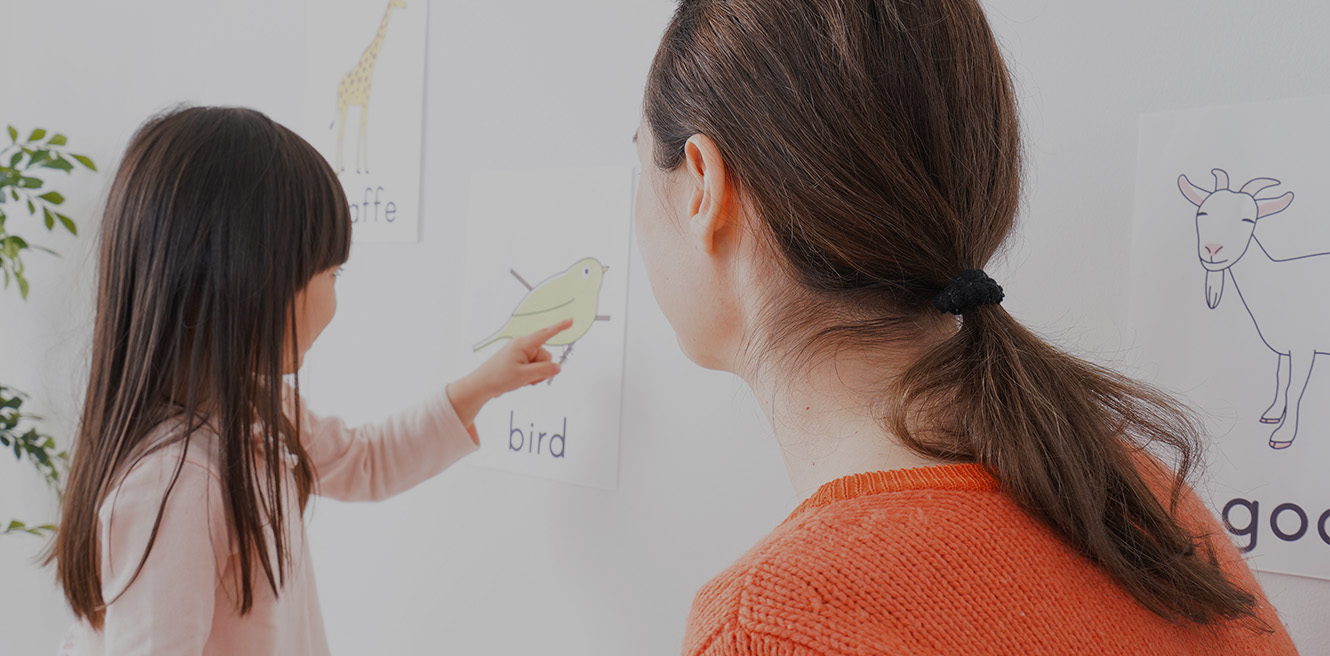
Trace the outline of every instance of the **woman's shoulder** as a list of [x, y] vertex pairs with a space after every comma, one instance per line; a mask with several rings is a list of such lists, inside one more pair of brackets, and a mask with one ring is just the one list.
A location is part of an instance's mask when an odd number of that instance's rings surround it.
[[1032, 653], [1040, 651], [1071, 653], [1094, 643], [1106, 654], [1137, 654], [1140, 644], [1159, 644], [1166, 654], [1209, 645], [1226, 654], [1224, 645], [1248, 640], [1231, 632], [1190, 631], [1161, 619], [1141, 607], [1103, 572], [999, 490], [917, 489], [890, 491], [834, 501], [801, 510], [698, 592], [689, 621], [685, 654], [796, 653]]
[[[908, 653], [919, 645], [896, 638], [908, 638], [915, 615], [911, 608], [931, 595], [927, 590], [977, 565], [983, 553], [1009, 548], [1023, 530], [1039, 530], [1002, 493], [988, 490], [891, 490], [802, 508], [697, 593], [690, 618], [685, 654], [743, 653], [749, 646], [761, 653], [758, 643], [828, 644], [855, 635], [856, 645], [887, 653]], [[720, 643], [744, 643], [738, 652], [720, 647]]]
[[841, 499], [796, 512], [737, 561], [732, 568], [751, 572], [753, 576], [790, 575], [798, 576], [848, 562], [863, 560], [889, 567], [900, 559], [912, 561], [941, 550], [950, 550], [961, 544], [985, 545], [1012, 540], [1025, 540], [1043, 527], [1027, 515], [1006, 495], [996, 490], [903, 490], [878, 493], [850, 499]]

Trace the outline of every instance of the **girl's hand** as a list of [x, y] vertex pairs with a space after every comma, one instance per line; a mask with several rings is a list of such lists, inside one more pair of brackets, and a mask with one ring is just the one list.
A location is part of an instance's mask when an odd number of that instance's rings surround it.
[[572, 326], [572, 319], [568, 319], [557, 324], [511, 340], [502, 349], [472, 372], [447, 386], [447, 393], [463, 425], [470, 426], [483, 405], [491, 399], [518, 388], [547, 380], [560, 372], [560, 365], [552, 360], [552, 356], [543, 346], [550, 338]]

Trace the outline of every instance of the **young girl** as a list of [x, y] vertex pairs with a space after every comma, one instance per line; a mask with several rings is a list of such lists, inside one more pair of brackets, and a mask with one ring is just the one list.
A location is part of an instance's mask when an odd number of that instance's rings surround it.
[[[761, 401], [782, 447], [790, 479], [806, 500], [772, 534], [698, 593], [687, 628], [684, 654], [1294, 654], [1292, 642], [1224, 531], [1182, 483], [1197, 454], [1198, 431], [1186, 409], [1156, 390], [1067, 355], [1034, 336], [1002, 308], [1003, 289], [982, 270], [1012, 229], [1020, 195], [1018, 121], [1009, 76], [978, 0], [683, 0], [664, 36], [649, 75], [638, 143], [644, 174], [637, 204], [637, 236], [655, 294], [689, 358], [742, 376]], [[1177, 454], [1176, 476], [1144, 450]]]
[[112, 187], [104, 216], [91, 374], [52, 560], [78, 622], [64, 644], [65, 654], [328, 654], [302, 514], [312, 493], [344, 500], [378, 500], [398, 494], [438, 473], [478, 446], [472, 421], [486, 400], [560, 371], [541, 345], [567, 322], [513, 341], [483, 365], [417, 409], [357, 430], [305, 410], [293, 383], [305, 353], [334, 315], [336, 273], [349, 254], [351, 226], [346, 198], [334, 172], [310, 144], [259, 112], [244, 109], [203, 107], [180, 110], [151, 120], [133, 137]]

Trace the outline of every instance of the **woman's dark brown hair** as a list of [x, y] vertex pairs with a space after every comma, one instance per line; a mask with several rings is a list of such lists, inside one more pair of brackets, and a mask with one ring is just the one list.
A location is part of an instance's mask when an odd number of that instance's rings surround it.
[[[998, 304], [965, 311], [962, 328], [945, 337], [926, 339], [939, 323], [932, 299], [965, 269], [984, 267], [1012, 230], [1020, 199], [1020, 147], [1014, 93], [999, 49], [978, 0], [683, 0], [664, 36], [648, 77], [644, 110], [655, 141], [654, 163], [666, 171], [681, 165], [686, 139], [700, 132], [713, 140], [787, 272], [814, 302], [778, 301], [773, 313], [785, 335], [805, 341], [790, 352], [885, 345], [889, 341], [928, 344], [921, 356], [882, 388], [883, 426], [920, 454], [948, 461], [981, 463], [991, 470], [1011, 496], [1109, 574], [1144, 607], [1170, 620], [1208, 623], [1254, 616], [1255, 597], [1224, 576], [1205, 535], [1196, 535], [1178, 519], [1179, 504], [1201, 443], [1197, 423], [1187, 409], [1160, 391], [1059, 351], [1026, 329]], [[1148, 443], [1169, 448], [1178, 456], [1169, 495], [1143, 451]]]
[[[153, 547], [166, 503], [184, 462], [184, 454], [201, 428], [217, 434], [224, 514], [238, 557], [239, 612], [249, 612], [259, 571], [276, 594], [284, 581], [293, 548], [284, 529], [292, 519], [284, 509], [283, 448], [299, 458], [293, 476], [301, 509], [312, 491], [314, 474], [299, 439], [299, 427], [283, 415], [281, 380], [285, 361], [296, 351], [294, 297], [317, 273], [342, 264], [349, 255], [350, 228], [348, 205], [335, 174], [318, 152], [297, 135], [259, 112], [237, 108], [196, 107], [170, 112], [147, 121], [133, 137], [112, 186], [101, 226], [101, 248], [90, 378], [63, 503], [61, 527], [48, 558], [58, 562], [57, 576], [76, 615], [100, 628], [106, 606], [99, 566], [98, 511], [116, 484], [140, 458], [169, 444], [182, 443], [181, 459], [164, 494], [136, 578]], [[149, 444], [155, 428], [165, 421], [179, 421], [182, 429]]]

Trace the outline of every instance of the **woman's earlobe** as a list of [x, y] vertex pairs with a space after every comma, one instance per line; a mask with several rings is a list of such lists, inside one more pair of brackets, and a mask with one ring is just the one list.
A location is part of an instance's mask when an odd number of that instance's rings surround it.
[[691, 203], [692, 209], [689, 219], [689, 230], [703, 252], [710, 254], [717, 250], [717, 240], [729, 222], [724, 202], [705, 184], [695, 190]]
[[715, 251], [716, 232], [718, 228], [716, 223], [710, 215], [702, 213], [697, 213], [690, 219], [690, 231], [702, 251], [709, 254]]

